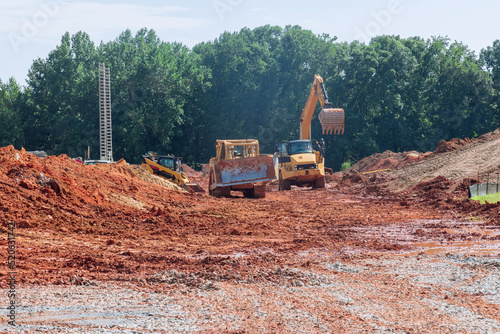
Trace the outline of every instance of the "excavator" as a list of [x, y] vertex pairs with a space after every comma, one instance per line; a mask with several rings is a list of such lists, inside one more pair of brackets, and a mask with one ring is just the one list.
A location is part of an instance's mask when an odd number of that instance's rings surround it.
[[142, 156], [142, 161], [141, 168], [153, 174], [164, 178], [176, 184], [191, 193], [196, 192], [205, 192], [197, 183], [191, 183], [189, 179], [182, 169], [182, 158], [169, 155], [158, 155], [152, 151], [147, 154]]
[[313, 188], [325, 188], [324, 141], [316, 142], [317, 151], [313, 148], [313, 144], [311, 140], [311, 123], [317, 102], [320, 101], [321, 109], [318, 118], [321, 124], [323, 134], [344, 134], [344, 110], [341, 108], [332, 108], [332, 103], [328, 101], [327, 93], [324, 87], [323, 80], [319, 75], [315, 75], [309, 96], [300, 118], [300, 138], [286, 143], [279, 144], [275, 156], [275, 162], [279, 176], [279, 191], [291, 190], [291, 185], [302, 186], [310, 186]]

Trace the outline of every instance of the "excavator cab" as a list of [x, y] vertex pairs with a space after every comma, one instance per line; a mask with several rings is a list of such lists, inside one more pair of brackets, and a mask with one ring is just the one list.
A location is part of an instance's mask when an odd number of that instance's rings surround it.
[[289, 147], [287, 151], [290, 152], [290, 155], [308, 153], [313, 153], [312, 144], [310, 140], [295, 140], [297, 141], [292, 141], [289, 143]]

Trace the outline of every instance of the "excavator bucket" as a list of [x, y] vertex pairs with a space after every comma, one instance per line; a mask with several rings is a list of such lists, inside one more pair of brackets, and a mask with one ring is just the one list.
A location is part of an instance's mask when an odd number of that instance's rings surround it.
[[327, 109], [322, 109], [318, 116], [320, 122], [322, 126], [323, 133], [328, 135], [333, 134], [344, 134], [344, 108], [329, 108]]
[[191, 193], [196, 192], [205, 192], [205, 191], [199, 184], [195, 183], [185, 183], [183, 187], [186, 190]]

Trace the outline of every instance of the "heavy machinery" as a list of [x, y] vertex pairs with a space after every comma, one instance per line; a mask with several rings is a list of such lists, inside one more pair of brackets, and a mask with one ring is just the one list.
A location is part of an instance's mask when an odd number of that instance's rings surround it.
[[278, 145], [275, 156], [278, 168], [279, 182], [279, 191], [290, 190], [292, 185], [301, 186], [311, 186], [314, 188], [325, 188], [324, 141], [315, 142], [317, 150], [313, 149], [313, 144], [311, 140], [311, 123], [318, 100], [320, 101], [321, 109], [318, 118], [322, 126], [323, 134], [339, 134], [344, 132], [344, 110], [341, 108], [332, 108], [332, 104], [328, 100], [328, 96], [323, 84], [323, 80], [319, 75], [315, 75], [312, 87], [308, 98], [300, 119], [300, 139]]
[[181, 158], [169, 155], [158, 155], [155, 153], [148, 153], [147, 155], [143, 155], [141, 167], [145, 170], [155, 175], [165, 178], [190, 192], [205, 192], [197, 183], [191, 183], [188, 177], [183, 171]]
[[248, 139], [242, 140], [216, 140], [216, 156], [210, 159], [209, 168], [209, 194], [215, 197], [230, 196], [232, 191], [242, 191], [245, 197], [264, 198], [266, 184], [276, 178], [272, 156], [264, 155], [260, 156], [258, 140]]

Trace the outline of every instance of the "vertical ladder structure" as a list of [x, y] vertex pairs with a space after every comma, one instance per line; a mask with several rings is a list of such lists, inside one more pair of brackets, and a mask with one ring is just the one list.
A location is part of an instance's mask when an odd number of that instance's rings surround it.
[[106, 68], [104, 63], [99, 63], [99, 108], [100, 130], [100, 160], [108, 161], [113, 162], [112, 137], [111, 105], [110, 78], [110, 68]]

